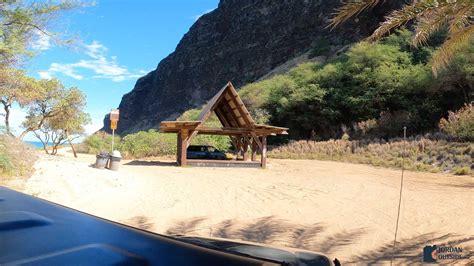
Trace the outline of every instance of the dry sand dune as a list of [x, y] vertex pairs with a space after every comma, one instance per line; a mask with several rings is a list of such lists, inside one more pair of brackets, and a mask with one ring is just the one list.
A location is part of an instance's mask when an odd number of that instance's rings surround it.
[[[26, 182], [25, 191], [30, 194], [96, 215], [156, 232], [168, 234], [182, 234], [240, 239], [271, 244], [278, 246], [289, 246], [323, 252], [331, 256], [340, 258], [344, 263], [371, 264], [383, 264], [389, 261], [397, 211], [400, 176], [400, 171], [353, 164], [310, 160], [271, 160], [268, 169], [188, 168], [175, 167], [171, 162], [138, 160], [124, 161], [119, 172], [95, 169], [89, 166], [94, 160], [94, 156], [82, 155], [76, 160], [69, 154], [55, 157], [42, 155], [35, 166], [37, 172]], [[450, 244], [474, 251], [474, 241], [473, 178], [425, 173], [406, 172], [405, 187], [402, 204], [396, 260], [398, 264], [420, 263], [423, 246], [430, 244]]]

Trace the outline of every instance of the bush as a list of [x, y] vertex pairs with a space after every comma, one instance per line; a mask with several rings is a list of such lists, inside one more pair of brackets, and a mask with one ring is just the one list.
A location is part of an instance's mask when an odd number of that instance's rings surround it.
[[[84, 140], [83, 145], [80, 145], [80, 151], [83, 152], [93, 154], [97, 154], [102, 151], [111, 151], [112, 136], [108, 134], [101, 132], [99, 132], [88, 137]], [[114, 149], [116, 149], [120, 150], [120, 144], [121, 140], [119, 136], [115, 136], [114, 143]]]
[[148, 131], [142, 131], [132, 134], [128, 135], [123, 138], [119, 149], [121, 150], [123, 157], [130, 157], [137, 158], [153, 156], [167, 155], [171, 155], [176, 153], [177, 142], [175, 134], [166, 134], [160, 133], [155, 130], [150, 130]]
[[269, 152], [269, 156], [275, 158], [298, 159], [310, 159], [329, 160], [368, 164], [379, 166], [397, 168], [401, 168], [402, 164], [402, 154], [405, 158], [405, 168], [410, 170], [436, 172], [449, 172], [459, 175], [463, 174], [465, 175], [472, 174], [471, 170], [472, 158], [474, 158], [474, 144], [466, 142], [451, 142], [444, 140], [429, 139], [422, 137], [409, 138], [406, 142], [399, 138], [392, 139], [388, 141], [382, 139], [362, 140], [351, 141], [347, 140], [311, 141], [294, 141], [282, 146], [276, 147]]
[[[177, 148], [177, 139], [176, 134], [162, 133], [152, 129], [147, 131], [142, 131], [132, 134], [130, 134], [122, 138], [116, 136], [115, 143], [115, 149], [120, 151], [124, 158], [140, 158], [158, 156], [175, 155]], [[110, 151], [112, 136], [104, 133], [99, 133], [90, 136], [82, 143], [81, 151], [88, 153], [95, 154], [99, 153], [101, 151]], [[230, 147], [230, 139], [225, 136], [218, 136], [198, 135], [193, 140], [191, 144], [198, 145], [211, 145], [222, 151], [227, 151]]]
[[5, 135], [0, 135], [0, 177], [5, 178], [11, 176], [26, 176], [32, 172], [32, 167], [35, 160], [36, 160], [35, 151], [33, 148], [26, 145], [22, 142], [12, 137]]
[[461, 140], [467, 140], [471, 141], [474, 140], [474, 106], [471, 102], [470, 104], [465, 104], [465, 106], [455, 112], [449, 111], [448, 119], [443, 118], [440, 120], [439, 127], [442, 131], [451, 136]]
[[466, 167], [458, 167], [454, 168], [453, 172], [454, 172], [455, 175], [469, 175], [471, 173], [471, 169], [469, 167], [465, 166]]

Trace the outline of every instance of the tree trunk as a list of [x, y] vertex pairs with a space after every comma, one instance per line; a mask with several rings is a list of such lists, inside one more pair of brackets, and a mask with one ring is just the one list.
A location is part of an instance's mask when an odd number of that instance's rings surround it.
[[10, 110], [11, 104], [10, 100], [2, 100], [1, 103], [3, 104], [5, 113], [4, 120], [5, 126], [5, 130], [8, 135], [13, 136], [13, 135], [11, 132], [9, 120], [10, 116]]
[[11, 135], [10, 125], [9, 121], [10, 113], [10, 109], [8, 105], [4, 105], [5, 117], [5, 129], [7, 134], [10, 135]]
[[67, 132], [67, 130], [65, 130], [65, 134], [68, 141], [70, 145], [73, 152], [75, 158], [76, 158], [78, 157], [74, 147], [71, 141]]
[[[46, 154], [49, 154], [49, 152], [47, 148], [47, 139], [46, 142], [44, 141], [43, 140], [35, 131], [34, 133], [35, 137], [38, 139], [39, 139], [43, 146], [43, 148]], [[21, 134], [20, 137], [21, 138], [22, 138]]]
[[43, 144], [43, 148], [45, 152], [45, 153], [49, 155], [49, 152], [47, 148], [47, 143], [46, 143], [41, 140], [42, 144]]

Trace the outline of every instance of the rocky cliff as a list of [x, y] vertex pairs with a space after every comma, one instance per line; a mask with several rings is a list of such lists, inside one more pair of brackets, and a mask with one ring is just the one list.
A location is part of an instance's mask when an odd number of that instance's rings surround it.
[[[369, 34], [382, 18], [383, 14], [401, 1], [387, 1], [382, 7], [361, 16], [355, 21], [351, 21], [332, 31], [326, 28], [328, 20], [336, 7], [340, 4], [339, 0], [221, 0], [217, 9], [201, 17], [182, 38], [174, 52], [160, 62], [155, 70], [138, 80], [133, 90], [124, 96], [119, 106], [121, 116], [118, 133], [125, 134], [151, 128], [157, 128], [161, 120], [174, 120], [184, 111], [202, 105], [209, 99], [228, 81], [232, 81], [237, 88], [247, 83], [252, 82], [264, 76], [277, 67], [319, 45], [323, 42], [337, 48], [359, 40]], [[108, 127], [108, 116], [104, 121]]]

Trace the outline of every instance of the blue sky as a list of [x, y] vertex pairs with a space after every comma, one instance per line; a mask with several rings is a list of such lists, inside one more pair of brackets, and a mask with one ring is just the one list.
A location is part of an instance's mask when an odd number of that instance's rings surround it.
[[[91, 133], [101, 127], [104, 115], [119, 104], [122, 96], [133, 88], [138, 77], [142, 76], [155, 69], [159, 62], [174, 50], [179, 41], [197, 19], [201, 15], [211, 11], [217, 7], [219, 0], [97, 0], [95, 6], [69, 12], [60, 18], [53, 29], [61, 33], [65, 36], [78, 36], [72, 47], [62, 47], [46, 36], [39, 35], [37, 40], [31, 48], [39, 53], [25, 66], [29, 74], [36, 78], [57, 78], [69, 87], [78, 87], [87, 95], [87, 109], [93, 120], [92, 124], [87, 126], [87, 132]], [[16, 127], [20, 124], [24, 113], [15, 108], [12, 118], [12, 122]], [[35, 139], [29, 135], [28, 139]]]

